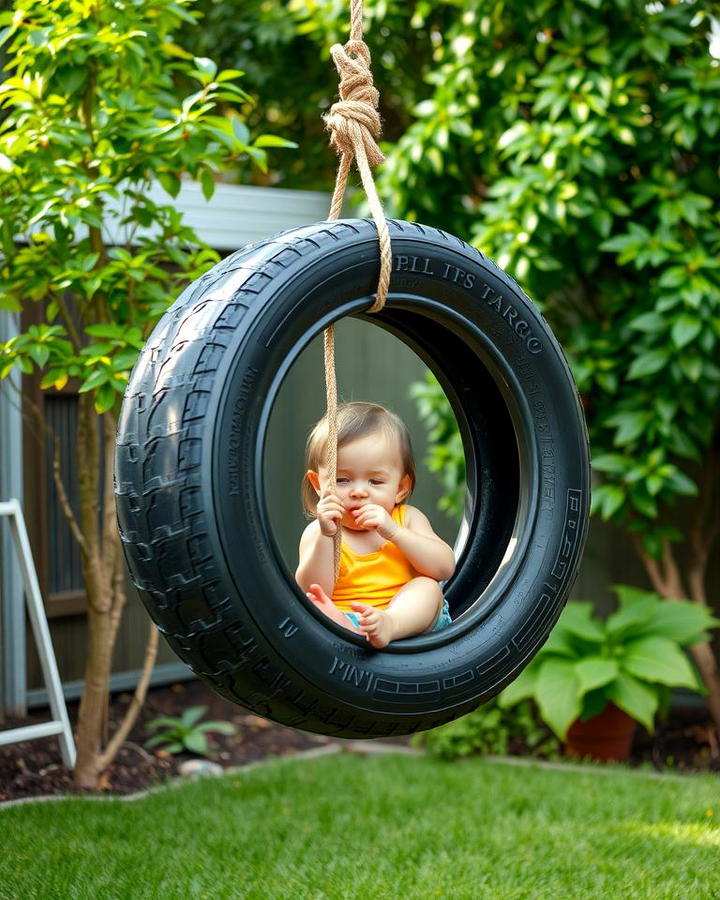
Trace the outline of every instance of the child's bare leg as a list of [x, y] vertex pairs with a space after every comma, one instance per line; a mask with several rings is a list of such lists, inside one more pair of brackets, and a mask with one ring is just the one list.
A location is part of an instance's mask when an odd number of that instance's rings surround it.
[[309, 592], [306, 595], [315, 605], [319, 610], [338, 624], [348, 629], [357, 633], [363, 633], [333, 602], [329, 596], [324, 591], [320, 585], [311, 583]]
[[402, 587], [394, 597], [386, 609], [380, 610], [360, 602], [351, 603], [352, 609], [359, 614], [361, 632], [365, 633], [372, 646], [381, 649], [394, 640], [423, 633], [433, 624], [440, 612], [443, 602], [443, 593], [437, 581], [425, 576], [418, 576]]

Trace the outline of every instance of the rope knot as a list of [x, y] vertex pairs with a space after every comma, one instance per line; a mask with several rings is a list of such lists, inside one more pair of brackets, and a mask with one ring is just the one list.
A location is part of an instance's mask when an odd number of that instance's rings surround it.
[[376, 166], [385, 159], [376, 142], [381, 133], [381, 120], [378, 111], [379, 93], [374, 86], [370, 65], [370, 52], [364, 41], [352, 40], [343, 46], [336, 43], [330, 50], [340, 78], [340, 101], [334, 104], [324, 119], [326, 127], [331, 134], [330, 145], [340, 154], [346, 154], [351, 158], [357, 155], [357, 146], [361, 143], [370, 166]]

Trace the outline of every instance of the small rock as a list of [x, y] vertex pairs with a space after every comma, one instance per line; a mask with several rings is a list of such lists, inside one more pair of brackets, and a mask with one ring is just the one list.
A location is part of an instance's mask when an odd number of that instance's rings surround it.
[[257, 729], [265, 729], [271, 727], [272, 723], [266, 719], [253, 715], [247, 715], [243, 717], [244, 724]]
[[223, 766], [208, 760], [196, 759], [198, 760], [189, 760], [184, 762], [179, 766], [178, 770], [179, 776], [188, 777], [215, 776], [223, 773]]

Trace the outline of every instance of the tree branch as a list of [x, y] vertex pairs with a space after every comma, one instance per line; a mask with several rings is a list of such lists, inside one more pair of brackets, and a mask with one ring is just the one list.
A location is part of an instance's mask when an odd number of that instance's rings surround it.
[[110, 559], [117, 536], [117, 529], [113, 485], [113, 473], [116, 421], [111, 412], [107, 412], [102, 415], [103, 434], [104, 472], [103, 495], [103, 531], [102, 535], [103, 559]]
[[667, 595], [669, 599], [681, 599], [685, 598], [689, 595], [684, 589], [682, 582], [679, 568], [672, 547], [671, 542], [666, 538], [663, 542], [663, 563], [665, 570], [667, 589]]
[[87, 556], [88, 550], [86, 541], [71, 507], [63, 481], [60, 469], [60, 453], [59, 440], [53, 437], [53, 472], [54, 480], [64, 515], [75, 538], [83, 553]]
[[76, 354], [84, 347], [82, 341], [73, 321], [70, 312], [65, 303], [63, 295], [57, 295], [56, 300], [64, 322], [74, 347]]
[[111, 763], [131, 729], [144, 702], [154, 666], [157, 653], [158, 637], [158, 631], [154, 623], [150, 622], [148, 637], [141, 674], [130, 704], [120, 725], [111, 740], [98, 758], [98, 771], [101, 771]]
[[655, 591], [662, 596], [667, 596], [667, 589], [664, 577], [659, 564], [645, 549], [642, 544], [639, 534], [631, 533], [631, 539], [634, 547], [637, 554], [645, 568], [651, 583]]
[[114, 537], [115, 541], [113, 549], [112, 598], [110, 617], [110, 637], [113, 647], [115, 641], [123, 610], [127, 601], [127, 594], [125, 590], [125, 573], [123, 563], [123, 555], [120, 537], [116, 532]]

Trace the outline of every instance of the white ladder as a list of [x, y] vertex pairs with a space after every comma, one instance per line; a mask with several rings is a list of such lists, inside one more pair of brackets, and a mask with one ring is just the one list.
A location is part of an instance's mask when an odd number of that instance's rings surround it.
[[55, 735], [59, 735], [60, 745], [63, 762], [70, 769], [74, 768], [76, 754], [75, 746], [45, 612], [21, 506], [17, 498], [0, 503], [0, 517], [9, 516], [12, 535], [22, 572], [28, 613], [37, 645], [48, 694], [53, 720], [41, 723], [12, 729], [0, 730], [0, 745]]

